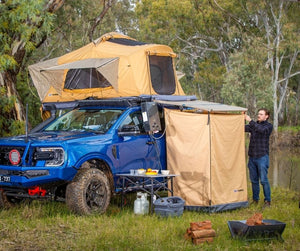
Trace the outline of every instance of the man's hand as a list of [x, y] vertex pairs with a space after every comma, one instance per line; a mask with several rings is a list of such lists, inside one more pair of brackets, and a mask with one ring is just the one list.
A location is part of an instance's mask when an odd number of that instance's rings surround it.
[[245, 120], [249, 122], [251, 121], [251, 119], [249, 115], [245, 114]]

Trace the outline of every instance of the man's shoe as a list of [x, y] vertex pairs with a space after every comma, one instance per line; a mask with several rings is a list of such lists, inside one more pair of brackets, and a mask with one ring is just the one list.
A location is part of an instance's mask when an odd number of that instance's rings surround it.
[[256, 200], [254, 200], [249, 204], [254, 205], [258, 205], [258, 201]]
[[271, 205], [272, 204], [268, 201], [265, 201], [264, 203], [264, 207], [270, 207]]

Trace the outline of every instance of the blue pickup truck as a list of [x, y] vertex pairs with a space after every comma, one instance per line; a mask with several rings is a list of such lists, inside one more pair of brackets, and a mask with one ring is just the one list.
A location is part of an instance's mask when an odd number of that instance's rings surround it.
[[[130, 169], [150, 168], [161, 169], [166, 169], [166, 154], [165, 137], [161, 136], [164, 129], [163, 114], [160, 108], [155, 104], [158, 120], [150, 125], [147, 120], [147, 104], [153, 105], [150, 99], [136, 97], [99, 100], [86, 100], [63, 103], [45, 103], [43, 109], [52, 115], [48, 119], [25, 135], [4, 138], [0, 138], [0, 208], [8, 207], [27, 199], [42, 199], [65, 200], [69, 209], [78, 214], [89, 214], [95, 212], [105, 212], [110, 202], [111, 196], [121, 188], [121, 184], [118, 184], [116, 174], [129, 173]], [[68, 111], [57, 117], [59, 110]], [[156, 130], [151, 130], [150, 126], [157, 126]]]

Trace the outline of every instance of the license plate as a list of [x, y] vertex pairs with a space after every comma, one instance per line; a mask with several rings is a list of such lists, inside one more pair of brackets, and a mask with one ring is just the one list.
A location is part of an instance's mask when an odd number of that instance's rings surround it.
[[10, 178], [12, 177], [8, 176], [0, 176], [0, 182], [10, 182]]

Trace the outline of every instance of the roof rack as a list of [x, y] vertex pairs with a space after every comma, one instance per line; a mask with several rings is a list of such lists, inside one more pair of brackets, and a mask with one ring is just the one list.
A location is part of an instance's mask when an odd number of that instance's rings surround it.
[[143, 102], [151, 101], [151, 96], [146, 96], [148, 97], [122, 97], [116, 98], [100, 99], [88, 98], [90, 99], [72, 101], [66, 102], [51, 102], [43, 103], [42, 105], [43, 111], [60, 110], [74, 109], [75, 108], [91, 106], [99, 106], [120, 107], [127, 107], [139, 105], [142, 101]]

